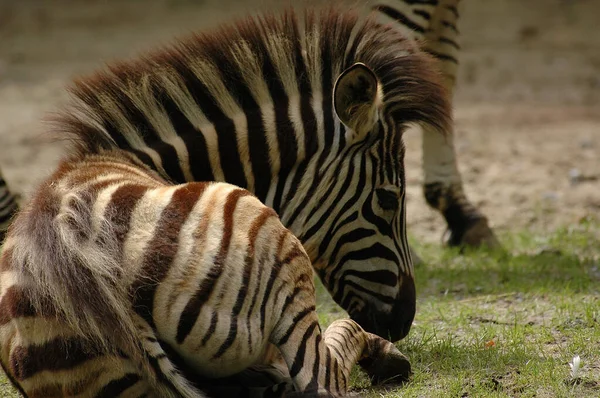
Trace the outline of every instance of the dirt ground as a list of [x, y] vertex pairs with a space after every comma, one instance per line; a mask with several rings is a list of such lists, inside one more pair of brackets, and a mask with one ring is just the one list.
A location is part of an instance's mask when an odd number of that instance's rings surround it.
[[[600, 4], [597, 0], [469, 0], [462, 3], [461, 38], [463, 50], [455, 107], [457, 133], [456, 144], [467, 193], [489, 218], [493, 227], [502, 232], [527, 228], [542, 232], [577, 222], [585, 217], [600, 218], [600, 35], [597, 28]], [[43, 137], [45, 126], [40, 120], [48, 113], [56, 110], [66, 97], [63, 87], [74, 76], [92, 71], [111, 59], [127, 57], [169, 40], [172, 36], [215, 24], [247, 10], [270, 9], [283, 3], [272, 0], [251, 1], [211, 0], [52, 0], [0, 0], [0, 165], [11, 186], [26, 197], [40, 179], [52, 170], [61, 153], [60, 145], [47, 143]], [[427, 207], [421, 193], [421, 141], [417, 130], [407, 133], [409, 190], [409, 217], [412, 235], [428, 241], [438, 241], [445, 229], [441, 217]]]

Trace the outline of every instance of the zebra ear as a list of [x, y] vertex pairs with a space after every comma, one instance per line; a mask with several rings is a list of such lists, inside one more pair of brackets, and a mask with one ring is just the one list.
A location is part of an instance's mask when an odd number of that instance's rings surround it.
[[353, 134], [355, 138], [359, 139], [369, 132], [377, 121], [377, 112], [378, 84], [377, 79], [373, 71], [362, 63], [356, 63], [341, 73], [336, 82], [333, 91], [334, 102], [334, 108], [337, 115], [341, 122], [353, 131], [348, 134]]

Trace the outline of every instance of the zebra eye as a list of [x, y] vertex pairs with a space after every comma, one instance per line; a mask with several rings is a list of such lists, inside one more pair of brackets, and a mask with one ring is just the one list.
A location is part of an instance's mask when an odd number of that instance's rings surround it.
[[396, 191], [383, 188], [379, 188], [375, 190], [378, 201], [379, 206], [384, 210], [394, 210], [398, 209], [400, 202], [400, 198], [398, 192]]

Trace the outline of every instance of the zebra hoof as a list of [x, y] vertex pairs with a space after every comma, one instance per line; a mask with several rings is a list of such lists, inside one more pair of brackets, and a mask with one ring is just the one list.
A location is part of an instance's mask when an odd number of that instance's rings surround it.
[[453, 247], [486, 247], [490, 249], [501, 249], [502, 247], [494, 233], [488, 224], [487, 218], [482, 217], [474, 220], [468, 225], [466, 229], [462, 229], [459, 231], [451, 231], [450, 236], [447, 242], [448, 246]]
[[360, 365], [370, 378], [373, 385], [389, 384], [401, 384], [409, 380], [411, 374], [412, 374], [410, 362], [407, 357], [398, 350], [394, 348], [393, 350], [390, 350], [380, 357], [373, 357], [364, 359], [359, 362]]

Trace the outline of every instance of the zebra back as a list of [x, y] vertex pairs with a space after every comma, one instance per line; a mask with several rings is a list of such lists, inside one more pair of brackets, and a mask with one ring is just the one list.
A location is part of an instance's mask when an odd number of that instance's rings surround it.
[[[308, 10], [299, 18], [292, 9], [277, 16], [270, 14], [248, 18], [212, 31], [199, 33], [132, 61], [116, 63], [92, 76], [78, 79], [72, 87], [73, 103], [55, 120], [59, 136], [73, 140], [79, 152], [90, 153], [116, 147], [128, 150], [165, 177], [175, 182], [221, 180], [249, 189], [264, 201], [271, 180], [279, 173], [316, 154], [320, 146], [329, 149], [339, 137], [333, 126], [321, 126], [330, 123], [333, 85], [338, 75], [357, 61], [368, 65], [381, 80], [385, 106], [391, 109], [400, 123], [422, 122], [432, 125], [444, 132], [450, 122], [449, 109], [437, 84], [438, 78], [432, 68], [428, 68], [430, 61], [404, 36], [390, 26], [382, 25], [353, 11], [345, 12], [331, 8], [319, 11]], [[279, 131], [282, 124], [292, 131]]]

